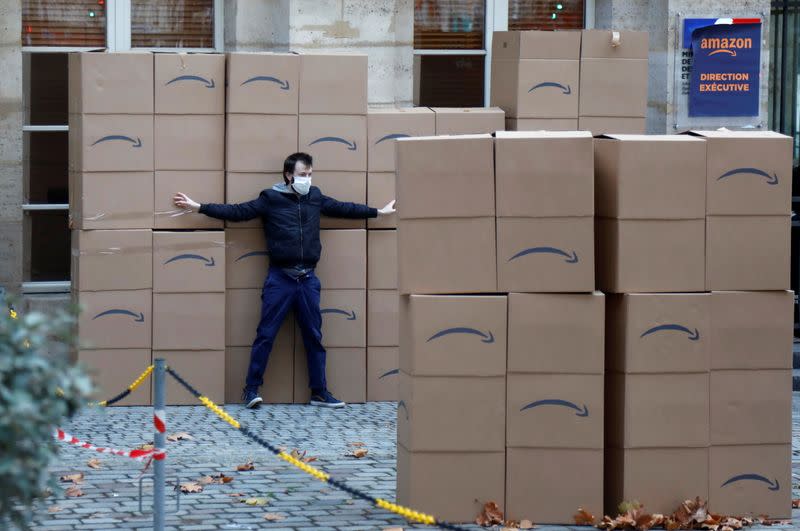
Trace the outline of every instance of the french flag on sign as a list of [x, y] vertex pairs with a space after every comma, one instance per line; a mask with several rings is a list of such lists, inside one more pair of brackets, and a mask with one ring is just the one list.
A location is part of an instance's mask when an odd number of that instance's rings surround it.
[[759, 18], [684, 18], [682, 41], [682, 46], [685, 50], [691, 48], [692, 42], [692, 32], [696, 29], [703, 27], [714, 25], [755, 24], [761, 24], [762, 20]]

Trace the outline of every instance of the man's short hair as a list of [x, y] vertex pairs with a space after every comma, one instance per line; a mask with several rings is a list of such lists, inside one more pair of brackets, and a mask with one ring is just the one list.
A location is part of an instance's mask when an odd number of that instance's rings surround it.
[[288, 183], [289, 182], [286, 176], [286, 173], [293, 174], [296, 164], [298, 161], [302, 162], [305, 166], [310, 167], [313, 165], [313, 161], [312, 156], [306, 153], [302, 152], [299, 152], [292, 154], [285, 159], [283, 176], [285, 181]]

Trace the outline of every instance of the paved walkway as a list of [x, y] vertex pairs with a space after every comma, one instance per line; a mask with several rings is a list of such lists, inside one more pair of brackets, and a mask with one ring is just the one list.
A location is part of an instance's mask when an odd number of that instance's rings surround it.
[[[425, 527], [407, 525], [405, 521], [310, 478], [275, 458], [271, 453], [253, 444], [201, 406], [168, 407], [168, 433], [187, 432], [193, 440], [168, 443], [168, 481], [172, 487], [176, 472], [182, 482], [222, 473], [235, 479], [226, 485], [206, 485], [203, 492], [181, 496], [181, 512], [167, 516], [168, 529], [193, 530], [252, 530], [256, 529], [326, 531], [382, 530], [387, 528], [420, 529]], [[349, 406], [343, 410], [322, 410], [305, 406], [265, 406], [254, 412], [235, 405], [225, 407], [234, 417], [254, 428], [267, 439], [288, 449], [304, 450], [318, 459], [314, 464], [379, 497], [394, 499], [395, 477], [395, 423], [396, 407], [394, 403], [373, 403]], [[101, 456], [103, 468], [95, 471], [87, 466], [87, 460], [96, 456], [84, 450], [61, 444], [61, 461], [52, 469], [55, 475], [84, 472], [83, 497], [66, 499], [61, 493], [37, 509], [34, 516], [35, 528], [51, 530], [151, 529], [152, 516], [138, 513], [138, 480], [141, 468], [138, 463], [124, 458]], [[152, 440], [151, 408], [126, 407], [86, 411], [64, 428], [74, 435], [100, 446], [105, 445], [127, 449]], [[794, 393], [793, 416], [793, 498], [800, 498], [800, 393]], [[345, 456], [351, 442], [363, 442], [370, 453], [360, 460]], [[248, 497], [266, 497], [269, 501], [267, 506], [246, 506], [234, 493], [241, 493]], [[250, 460], [255, 464], [255, 471], [236, 472], [235, 467]], [[537, 529], [549, 531], [588, 528], [544, 526]], [[278, 521], [265, 521], [265, 513], [275, 513], [285, 517]], [[150, 482], [145, 482], [145, 508], [150, 504]], [[795, 510], [794, 528], [800, 528], [800, 511]], [[174, 508], [176, 498], [172, 492], [167, 505]], [[49, 512], [55, 504], [58, 512]]]

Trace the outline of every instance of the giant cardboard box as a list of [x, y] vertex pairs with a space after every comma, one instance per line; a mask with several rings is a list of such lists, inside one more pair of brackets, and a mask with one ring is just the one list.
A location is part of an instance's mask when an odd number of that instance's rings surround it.
[[310, 53], [300, 55], [300, 78], [299, 113], [304, 114], [354, 115], [367, 115], [367, 72], [368, 64], [367, 55], [338, 53], [334, 54]]
[[[399, 386], [400, 403], [398, 407], [397, 438], [398, 444], [411, 451], [430, 451], [435, 452], [462, 451], [466, 452], [501, 451], [505, 448], [506, 381], [504, 376], [480, 377], [410, 376], [401, 371]], [[464, 396], [471, 396], [470, 407], [464, 407]]]
[[399, 347], [380, 347], [368, 346], [367, 351], [367, 401], [397, 401], [399, 397]]
[[711, 369], [792, 369], [793, 315], [794, 293], [790, 291], [776, 292], [712, 292], [710, 297], [711, 303]]
[[320, 230], [320, 237], [322, 248], [322, 255], [315, 271], [324, 289], [365, 289], [367, 265], [366, 252], [366, 230]]
[[69, 172], [70, 221], [72, 228], [83, 230], [106, 229], [151, 229], [154, 224], [154, 175], [152, 171], [146, 172], [93, 172], [87, 173]]
[[157, 53], [154, 58], [155, 73], [154, 78], [155, 114], [225, 114], [225, 55], [219, 54], [185, 53]]
[[432, 136], [436, 134], [434, 113], [428, 107], [410, 107], [412, 108], [376, 109], [369, 109], [367, 116], [368, 148], [368, 172], [394, 172], [396, 168], [394, 140], [399, 138]]
[[507, 297], [502, 295], [488, 296], [449, 296], [412, 295], [400, 297], [400, 369], [412, 376], [504, 376], [506, 371]]
[[225, 291], [225, 275], [226, 251], [224, 231], [208, 231], [174, 232], [163, 231], [153, 233], [153, 289], [155, 293], [221, 292]]
[[705, 186], [706, 144], [699, 139], [683, 135], [606, 135], [595, 140], [596, 196], [596, 215], [603, 217], [625, 219], [700, 219], [705, 217]]
[[706, 290], [746, 290], [751, 291], [784, 290], [790, 288], [790, 242], [791, 220], [789, 216], [709, 216], [706, 220]]
[[691, 133], [705, 139], [707, 147], [707, 213], [711, 215], [787, 215], [791, 214], [792, 162], [792, 141], [790, 137], [771, 131], [695, 131]]
[[182, 210], [174, 205], [173, 198], [177, 192], [184, 193], [200, 204], [225, 202], [224, 175], [223, 171], [156, 171], [155, 176], [154, 229], [205, 229], [222, 228], [224, 224], [222, 220], [217, 220], [195, 211]]
[[367, 308], [368, 312], [367, 327], [367, 346], [399, 346], [399, 294], [397, 290], [368, 290], [367, 295]]
[[285, 160], [287, 156], [298, 151], [298, 121], [295, 115], [228, 114], [226, 118], [226, 167], [229, 172], [277, 172], [282, 174]]
[[491, 293], [497, 291], [497, 275], [495, 217], [490, 217], [474, 218], [398, 220], [398, 286], [402, 294], [419, 293]]
[[607, 307], [606, 366], [608, 371], [631, 373], [696, 373], [708, 371], [712, 339], [711, 328], [711, 295], [706, 293], [681, 294], [673, 293], [654, 294], [629, 294], [609, 296]]
[[486, 501], [495, 501], [502, 509], [505, 496], [505, 452], [410, 452], [401, 445], [397, 446], [397, 503], [434, 515], [438, 518], [452, 522], [473, 522]]
[[[367, 177], [365, 172], [314, 171], [313, 176], [313, 185], [319, 187], [322, 193], [326, 196], [342, 202], [350, 202], [364, 205], [367, 201]], [[327, 229], [366, 228], [366, 221], [362, 219], [353, 219], [328, 217], [323, 213], [320, 222], [320, 228]]]
[[580, 448], [603, 449], [604, 406], [604, 376], [600, 374], [591, 375], [551, 374], [509, 374], [507, 380], [507, 393], [506, 446], [517, 448]]
[[[147, 349], [121, 349], [79, 350], [76, 361], [85, 365], [95, 387], [93, 399], [98, 400], [106, 400], [116, 395], [128, 387], [135, 375], [141, 374], [151, 363], [151, 350]], [[146, 379], [139, 387], [116, 404], [125, 406], [136, 405], [147, 406], [151, 404], [151, 379]]]
[[398, 213], [399, 219], [477, 217], [495, 216], [493, 139], [488, 135], [465, 135], [461, 136], [411, 138], [396, 140], [397, 185]]
[[[396, 176], [395, 172], [388, 172], [372, 173], [367, 174], [367, 205], [378, 209], [382, 208], [391, 201], [396, 199], [396, 190], [395, 186]], [[384, 215], [367, 220], [367, 226], [371, 229], [394, 229], [397, 225], [397, 213], [389, 215]]]
[[604, 374], [605, 296], [599, 292], [586, 294], [510, 293], [508, 297], [508, 342], [507, 373], [541, 373]]
[[152, 115], [105, 115], [70, 114], [68, 142], [69, 158], [68, 167], [71, 172], [151, 172], [154, 168], [154, 119]]
[[150, 289], [153, 285], [152, 265], [153, 239], [151, 230], [105, 230], [81, 231], [73, 230], [72, 235], [72, 275], [74, 290], [81, 291], [130, 290]]
[[397, 289], [397, 230], [370, 230], [367, 235], [368, 269], [367, 287], [371, 289]]
[[316, 171], [342, 171], [365, 172], [367, 168], [367, 143], [366, 116], [357, 115], [321, 115], [301, 114], [299, 118], [299, 126], [298, 149], [313, 155], [313, 166]]
[[[225, 185], [226, 187], [226, 203], [231, 204], [243, 203], [257, 199], [262, 191], [271, 187], [275, 184], [283, 181], [280, 173], [239, 173], [227, 172]], [[263, 222], [261, 218], [240, 222], [226, 221], [226, 227], [243, 228], [248, 227], [263, 227]]]
[[154, 110], [154, 94], [153, 87], [154, 71], [152, 54], [139, 52], [113, 53], [70, 53], [68, 61], [68, 113], [73, 114], [152, 114]]
[[596, 135], [599, 134], [637, 134], [644, 135], [646, 132], [646, 117], [593, 117], [581, 116], [578, 120], [577, 129], [584, 131], [589, 131]]
[[505, 123], [505, 131], [574, 131], [578, 130], [578, 119], [574, 118], [506, 118]]
[[597, 278], [597, 288], [607, 293], [666, 292], [705, 292], [706, 248], [705, 220], [701, 219], [681, 220], [623, 220], [598, 218], [596, 222]]
[[225, 294], [225, 316], [226, 320], [225, 335], [225, 344], [229, 347], [233, 346], [240, 347], [251, 346], [255, 340], [261, 317], [262, 289], [226, 289]]
[[320, 311], [322, 319], [322, 343], [324, 347], [366, 347], [367, 317], [367, 311], [366, 290], [344, 290], [322, 289], [320, 297]]
[[229, 228], [225, 230], [226, 242], [226, 289], [237, 288], [262, 288], [267, 276], [269, 261], [264, 231], [260, 228]]
[[602, 514], [603, 500], [603, 449], [523, 448], [508, 448], [506, 459], [506, 518], [516, 520], [527, 519], [540, 523], [572, 525], [574, 521], [573, 516], [580, 507], [594, 515]]
[[155, 170], [224, 170], [225, 141], [224, 115], [156, 115], [154, 119], [155, 139]]
[[[327, 358], [326, 377], [328, 390], [337, 398], [348, 403], [362, 403], [366, 401], [366, 349], [362, 347], [337, 347], [335, 348], [327, 348]], [[311, 395], [309, 384], [307, 359], [305, 347], [300, 334], [296, 332], [295, 340], [294, 371], [294, 402], [304, 404], [309, 402]]]
[[256, 53], [238, 52], [227, 54], [227, 113], [260, 114], [279, 114], [296, 115], [298, 110], [300, 57], [296, 54], [260, 52]]
[[497, 31], [493, 33], [492, 49], [494, 61], [508, 61], [524, 59], [567, 59], [578, 60], [580, 56], [581, 32], [577, 31]]
[[149, 349], [152, 344], [153, 317], [152, 308], [152, 290], [143, 290], [83, 292], [72, 292], [77, 302], [83, 308], [78, 320], [78, 338], [81, 348], [92, 349]]
[[[153, 350], [153, 359], [163, 358], [168, 366], [174, 370], [201, 393], [217, 404], [225, 403], [225, 350], [215, 351], [210, 350], [188, 351], [170, 349], [163, 351]], [[175, 385], [166, 385], [166, 405], [197, 405], [202, 403], [186, 389], [175, 381]]]
[[498, 132], [495, 137], [495, 180], [498, 217], [547, 217], [594, 216], [594, 162], [593, 139], [588, 132], [540, 132]]
[[153, 293], [153, 350], [172, 350], [225, 351], [225, 292], [215, 293]]
[[549, 218], [497, 218], [497, 286], [499, 291], [536, 292], [592, 292], [595, 288], [595, 266], [594, 217]]
[[792, 451], [791, 444], [775, 445], [737, 446], [714, 446], [710, 448], [709, 504], [715, 513], [757, 516], [767, 515], [768, 518], [791, 518], [792, 509], [792, 482], [791, 469]]
[[503, 110], [495, 107], [485, 108], [481, 107], [469, 108], [459, 108], [437, 107], [432, 109], [436, 117], [436, 135], [461, 135], [490, 134], [504, 129], [505, 121], [505, 114]]

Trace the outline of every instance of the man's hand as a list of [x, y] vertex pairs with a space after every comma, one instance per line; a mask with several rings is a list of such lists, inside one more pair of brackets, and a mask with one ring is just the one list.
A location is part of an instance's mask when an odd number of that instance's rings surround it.
[[378, 215], [388, 215], [392, 214], [396, 212], [395, 206], [396, 200], [392, 200], [386, 205], [382, 208], [378, 210]]
[[173, 201], [176, 206], [183, 209], [194, 211], [196, 212], [200, 208], [200, 204], [194, 201], [186, 195], [182, 193], [178, 193], [173, 197]]

